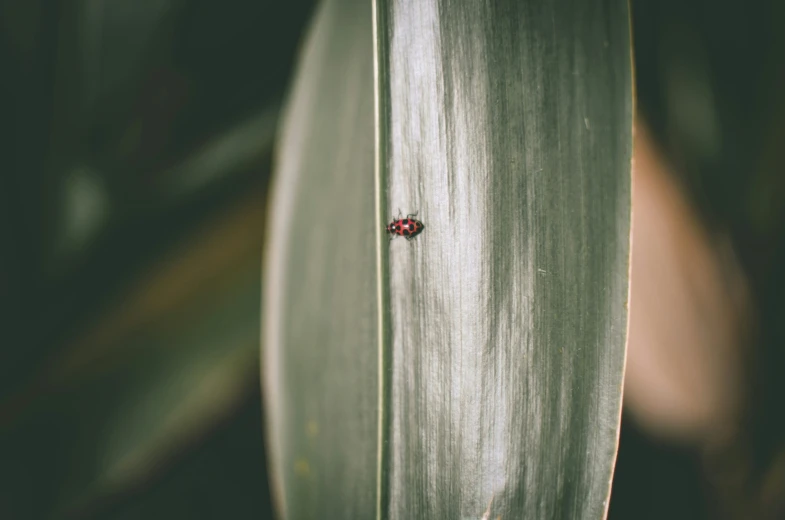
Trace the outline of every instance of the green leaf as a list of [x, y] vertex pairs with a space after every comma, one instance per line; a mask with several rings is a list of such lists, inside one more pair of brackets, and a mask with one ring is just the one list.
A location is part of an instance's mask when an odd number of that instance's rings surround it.
[[264, 279], [263, 324], [266, 409], [270, 431], [273, 494], [289, 518], [373, 518], [377, 507], [378, 382], [377, 235], [374, 188], [374, 131], [372, 23], [370, 2], [329, 1], [320, 5], [303, 54], [300, 71], [292, 93], [278, 151], [278, 166], [271, 193]]
[[[442, 2], [415, 0], [377, 0], [373, 14], [367, 1], [329, 0], [321, 5], [303, 55], [280, 142], [265, 266], [263, 366], [273, 483], [279, 509], [289, 518], [603, 518], [606, 513], [618, 437], [627, 321], [632, 123], [632, 87], [628, 5], [622, 0], [595, 2]], [[417, 211], [426, 228], [416, 239], [387, 242], [383, 225], [401, 209], [404, 214]]]

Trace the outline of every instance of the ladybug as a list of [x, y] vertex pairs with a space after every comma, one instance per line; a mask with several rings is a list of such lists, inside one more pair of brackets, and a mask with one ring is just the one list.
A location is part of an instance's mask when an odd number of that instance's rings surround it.
[[399, 216], [386, 226], [386, 231], [391, 235], [391, 239], [397, 236], [404, 236], [408, 241], [412, 239], [423, 231], [424, 227], [422, 222], [413, 218], [417, 213], [407, 215], [407, 218], [401, 218], [399, 210]]

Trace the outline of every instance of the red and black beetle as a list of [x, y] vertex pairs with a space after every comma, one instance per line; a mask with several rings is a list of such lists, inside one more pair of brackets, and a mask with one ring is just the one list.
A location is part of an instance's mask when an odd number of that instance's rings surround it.
[[399, 216], [386, 226], [386, 231], [391, 235], [391, 239], [397, 236], [402, 236], [408, 240], [412, 239], [423, 231], [424, 227], [422, 222], [413, 218], [417, 213], [410, 214], [405, 218], [402, 219], [399, 212]]

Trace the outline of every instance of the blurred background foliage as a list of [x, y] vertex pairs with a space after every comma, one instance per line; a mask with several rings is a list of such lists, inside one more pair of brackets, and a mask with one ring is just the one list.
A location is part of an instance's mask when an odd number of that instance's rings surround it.
[[[271, 515], [265, 468], [258, 366], [260, 268], [267, 186], [278, 114], [313, 7], [313, 1], [272, 2], [240, 0], [76, 1], [0, 0], [0, 101], [3, 127], [0, 191], [0, 519], [267, 518]], [[746, 2], [632, 1], [639, 112], [709, 229], [727, 232], [750, 287], [756, 325], [745, 347], [754, 384], [745, 400], [743, 424], [719, 458], [721, 480], [752, 494], [764, 488], [772, 504], [782, 504], [785, 424], [782, 413], [785, 324], [785, 145], [785, 3], [759, 0]], [[724, 509], [699, 448], [651, 436], [625, 413], [610, 518], [715, 518]]]

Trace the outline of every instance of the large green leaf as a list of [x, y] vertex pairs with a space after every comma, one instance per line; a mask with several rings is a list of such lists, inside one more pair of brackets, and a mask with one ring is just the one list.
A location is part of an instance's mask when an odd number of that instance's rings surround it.
[[[377, 0], [373, 11], [367, 1], [326, 0], [319, 11], [303, 56], [280, 143], [266, 258], [263, 365], [273, 478], [279, 509], [289, 518], [603, 518], [607, 507], [618, 436], [627, 317], [632, 99], [628, 4], [622, 0], [478, 3], [470, 1]], [[386, 242], [384, 223], [400, 210], [417, 213], [427, 228], [416, 240]]]

